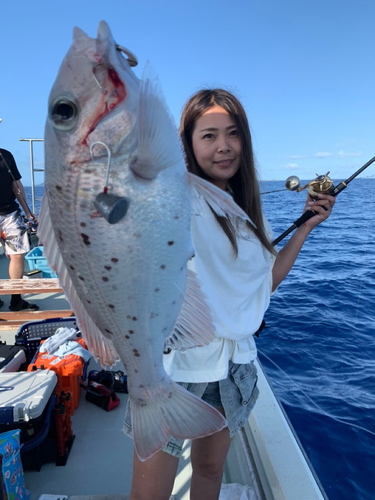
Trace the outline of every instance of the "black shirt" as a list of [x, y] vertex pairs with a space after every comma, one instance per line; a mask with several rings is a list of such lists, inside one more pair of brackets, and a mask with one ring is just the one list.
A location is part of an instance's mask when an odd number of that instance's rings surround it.
[[[20, 208], [16, 200], [16, 197], [13, 191], [13, 187], [12, 186], [13, 180], [1, 155], [0, 156], [0, 215], [5, 215], [14, 212]], [[19, 172], [15, 161], [13, 155], [9, 151], [0, 148], [0, 153], [2, 154], [16, 181], [21, 179], [21, 176]]]

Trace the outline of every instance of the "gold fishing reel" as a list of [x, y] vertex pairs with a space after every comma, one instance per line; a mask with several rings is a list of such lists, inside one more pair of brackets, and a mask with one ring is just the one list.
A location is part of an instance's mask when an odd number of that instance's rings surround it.
[[334, 188], [334, 184], [332, 180], [328, 175], [330, 173], [329, 171], [324, 175], [320, 175], [316, 174], [317, 176], [316, 178], [308, 183], [304, 186], [297, 189], [296, 191], [299, 192], [307, 188], [309, 195], [314, 198], [318, 194], [322, 194], [320, 193], [329, 194]]

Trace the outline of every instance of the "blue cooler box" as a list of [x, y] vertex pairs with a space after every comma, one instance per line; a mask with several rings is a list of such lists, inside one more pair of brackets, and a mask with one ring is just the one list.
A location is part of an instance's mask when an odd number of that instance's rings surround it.
[[[0, 373], [0, 432], [16, 429], [21, 429], [20, 441], [23, 446], [21, 450], [22, 461], [25, 469], [33, 469], [40, 470], [42, 463], [42, 448], [50, 429], [53, 418], [53, 411], [56, 401], [55, 390], [57, 383], [57, 377], [54, 371], [48, 370], [38, 370], [34, 372], [26, 372]], [[57, 443], [52, 443], [53, 450], [47, 450], [52, 459], [56, 458]], [[50, 449], [51, 444], [47, 443]]]
[[57, 276], [56, 272], [52, 271], [52, 270], [48, 265], [46, 259], [43, 255], [43, 246], [37, 246], [30, 251], [26, 254], [25, 259], [27, 260], [30, 271], [35, 270], [42, 271], [42, 278], [56, 278]]

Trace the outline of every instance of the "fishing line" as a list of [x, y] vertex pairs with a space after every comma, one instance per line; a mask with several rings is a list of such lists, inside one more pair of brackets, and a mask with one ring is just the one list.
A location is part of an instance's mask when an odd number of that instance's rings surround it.
[[271, 359], [268, 356], [258, 349], [257, 349], [259, 353], [263, 356], [270, 362], [287, 377], [287, 379], [291, 381], [296, 387], [299, 391], [303, 393], [306, 398], [318, 409], [320, 414], [328, 417], [338, 422], [351, 427], [355, 427], [359, 429], [369, 433], [375, 436], [375, 432], [372, 431], [356, 424], [350, 423], [346, 421], [340, 419], [328, 413], [312, 400], [311, 398], [288, 374]]

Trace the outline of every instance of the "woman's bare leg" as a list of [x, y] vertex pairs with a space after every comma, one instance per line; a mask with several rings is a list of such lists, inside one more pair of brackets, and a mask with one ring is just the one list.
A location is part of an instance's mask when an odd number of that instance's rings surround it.
[[169, 500], [172, 493], [173, 487], [178, 465], [179, 459], [163, 451], [159, 451], [154, 456], [143, 462], [140, 461], [135, 451], [134, 453], [133, 464], [133, 474], [130, 500]]
[[[192, 441], [191, 452], [191, 461], [193, 472], [191, 481], [190, 496], [190, 500], [218, 500], [220, 492], [222, 477], [224, 470], [224, 465], [231, 441], [228, 428], [227, 427], [222, 430], [209, 436]], [[220, 413], [224, 414], [223, 409]]]

